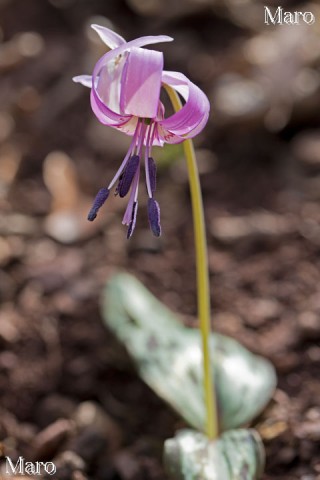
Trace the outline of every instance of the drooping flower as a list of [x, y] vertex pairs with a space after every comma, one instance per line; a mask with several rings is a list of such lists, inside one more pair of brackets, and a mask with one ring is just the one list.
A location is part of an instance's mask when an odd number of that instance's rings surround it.
[[[141, 161], [144, 154], [145, 175], [148, 198], [148, 217], [151, 230], [156, 237], [161, 235], [159, 203], [154, 198], [156, 187], [156, 166], [151, 154], [152, 145], [162, 146], [166, 143], [179, 143], [198, 134], [204, 127], [208, 118], [210, 106], [206, 95], [182, 73], [163, 71], [163, 52], [140, 48], [155, 43], [173, 41], [169, 36], [146, 36], [127, 42], [120, 36], [109, 29], [98, 25], [91, 25], [102, 40], [111, 50], [101, 57], [96, 64], [92, 76], [82, 75], [73, 78], [74, 81], [91, 88], [91, 105], [94, 113], [100, 122], [133, 137], [128, 151], [118, 170], [108, 186], [103, 188], [98, 192], [88, 216], [88, 220], [92, 221], [96, 218], [98, 211], [107, 199], [112, 188], [117, 183], [114, 194], [124, 197], [130, 192], [129, 199], [122, 223], [128, 226], [127, 238], [131, 237], [135, 227], [138, 205], [138, 191]], [[160, 98], [160, 90], [163, 85], [168, 85], [177, 91], [185, 102], [181, 110], [165, 118], [165, 110]]]

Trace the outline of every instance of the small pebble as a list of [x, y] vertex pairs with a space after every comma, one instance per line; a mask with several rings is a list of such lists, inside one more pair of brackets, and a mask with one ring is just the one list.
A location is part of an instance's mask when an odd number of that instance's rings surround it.
[[301, 336], [305, 339], [315, 339], [320, 338], [320, 317], [317, 313], [310, 311], [306, 311], [298, 316], [298, 324], [300, 331]]
[[43, 459], [50, 458], [61, 448], [63, 444], [73, 431], [74, 427], [71, 421], [63, 419], [60, 419], [55, 422], [51, 424], [46, 428], [38, 433], [33, 442], [33, 458], [38, 461]]
[[107, 442], [108, 447], [110, 451], [114, 451], [118, 449], [121, 444], [122, 436], [120, 429], [112, 418], [105, 412], [101, 406], [94, 402], [87, 401], [80, 404], [75, 413], [73, 418], [77, 426], [80, 431], [86, 431], [86, 435], [95, 437], [97, 440], [98, 438]]

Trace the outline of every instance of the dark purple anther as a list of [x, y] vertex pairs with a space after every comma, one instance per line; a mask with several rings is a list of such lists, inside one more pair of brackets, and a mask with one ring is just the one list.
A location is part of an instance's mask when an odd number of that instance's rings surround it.
[[150, 187], [152, 195], [154, 195], [156, 188], [156, 174], [157, 168], [156, 170], [156, 165], [152, 157], [149, 157], [148, 160], [148, 167], [149, 173]]
[[127, 235], [127, 239], [129, 239], [132, 235], [135, 228], [136, 223], [137, 211], [138, 206], [138, 202], [134, 202], [132, 212], [131, 221], [128, 228]]
[[148, 216], [150, 227], [154, 235], [158, 237], [161, 235], [160, 214], [160, 208], [158, 202], [152, 198], [148, 198]]
[[126, 195], [129, 191], [134, 177], [136, 172], [139, 165], [140, 159], [138, 155], [133, 155], [128, 161], [128, 162], [123, 173], [123, 175], [118, 185], [117, 191], [119, 194], [121, 198], [125, 197]]
[[123, 171], [119, 178], [118, 185], [116, 187], [114, 194], [116, 197], [119, 193], [119, 189], [123, 178]]
[[108, 188], [101, 188], [96, 196], [91, 209], [89, 213], [87, 218], [89, 221], [93, 221], [96, 217], [99, 210], [103, 204], [104, 204], [108, 197], [110, 192]]

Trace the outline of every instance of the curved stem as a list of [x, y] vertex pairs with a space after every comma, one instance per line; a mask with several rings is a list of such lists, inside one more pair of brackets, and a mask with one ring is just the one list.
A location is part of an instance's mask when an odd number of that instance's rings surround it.
[[[210, 348], [209, 344], [210, 330], [210, 299], [206, 236], [203, 205], [199, 176], [193, 144], [191, 140], [187, 139], [183, 143], [187, 164], [191, 197], [194, 227], [196, 258], [197, 280], [197, 290], [198, 312], [202, 340], [203, 360], [204, 392], [206, 411], [206, 428], [207, 434], [210, 439], [214, 439], [218, 437], [218, 425], [217, 408], [213, 382], [212, 367], [210, 359]], [[175, 111], [181, 110], [182, 106], [179, 96], [172, 88], [166, 85], [165, 88]]]

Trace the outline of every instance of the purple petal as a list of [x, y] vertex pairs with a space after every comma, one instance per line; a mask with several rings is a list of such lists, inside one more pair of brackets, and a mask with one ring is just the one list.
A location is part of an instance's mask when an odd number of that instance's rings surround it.
[[110, 62], [104, 67], [101, 70], [95, 87], [98, 94], [102, 102], [110, 109], [118, 114], [123, 112], [120, 112], [120, 88], [122, 73], [127, 59], [123, 57], [117, 61], [114, 60]]
[[98, 34], [103, 42], [111, 49], [112, 49], [116, 48], [125, 43], [126, 43], [125, 39], [119, 35], [108, 28], [96, 24], [92, 24], [91, 26]]
[[[162, 79], [167, 84], [184, 96], [186, 102], [182, 109], [164, 120], [159, 122], [158, 127], [158, 133], [163, 140], [168, 143], [178, 143], [188, 138], [192, 138], [202, 130], [207, 122], [210, 109], [210, 104], [205, 94], [194, 84], [183, 75], [177, 72], [164, 72]], [[185, 86], [188, 86], [188, 94], [185, 87]]]
[[165, 35], [159, 35], [157, 36], [148, 36], [140, 37], [134, 40], [130, 41], [125, 44], [125, 48], [123, 49], [122, 48], [123, 46], [118, 47], [117, 50], [120, 52], [116, 54], [118, 55], [121, 51], [120, 49], [125, 50], [129, 50], [133, 47], [142, 47], [148, 45], [166, 42], [170, 42], [173, 41], [173, 38], [169, 36]]
[[137, 200], [136, 202], [134, 202], [132, 210], [132, 215], [130, 223], [128, 228], [127, 235], [127, 239], [129, 239], [132, 235], [135, 228], [137, 215], [138, 204]]
[[75, 83], [79, 83], [89, 88], [92, 88], [92, 76], [90, 75], [80, 75], [72, 78], [72, 79]]
[[91, 209], [87, 217], [89, 221], [93, 221], [97, 216], [98, 210], [100, 209], [107, 199], [109, 195], [110, 191], [106, 188], [101, 188], [96, 196]]
[[[187, 96], [185, 96], [186, 102], [182, 109], [170, 117], [162, 121], [161, 125], [170, 130], [175, 130], [176, 135], [185, 135], [195, 128], [209, 112], [210, 108], [209, 102], [205, 94], [195, 85], [191, 82], [182, 74], [178, 74], [177, 72], [172, 72], [176, 75], [174, 79], [165, 73], [164, 72], [163, 81], [182, 93], [181, 87], [187, 83], [189, 91]], [[177, 77], [180, 77], [182, 85], [177, 85]]]
[[93, 73], [93, 87], [91, 91], [91, 105], [93, 110], [99, 121], [107, 125], [115, 127], [120, 127], [126, 124], [132, 117], [131, 115], [122, 115], [114, 111], [107, 106], [100, 97], [96, 87], [96, 83], [103, 68], [112, 60], [118, 57], [126, 51], [130, 50], [133, 47], [140, 47], [145, 45], [168, 41], [172, 41], [172, 38], [164, 35], [159, 36], [151, 36], [141, 37], [137, 39], [121, 45], [113, 50], [112, 50], [101, 57], [96, 64]]
[[130, 51], [122, 77], [121, 86], [121, 93], [120, 102], [121, 110], [127, 114], [131, 114], [139, 117], [152, 118], [156, 117], [158, 110], [158, 106], [160, 94], [163, 66], [163, 56], [162, 52], [133, 47]]
[[135, 175], [139, 166], [140, 160], [139, 156], [137, 155], [133, 155], [128, 161], [118, 186], [117, 192], [118, 192], [121, 198], [125, 197], [129, 191]]
[[155, 236], [158, 237], [161, 235], [160, 214], [160, 208], [158, 202], [152, 198], [148, 198], [148, 214], [149, 224], [152, 231]]
[[149, 175], [150, 189], [153, 196], [156, 190], [156, 172], [157, 170], [155, 162], [153, 158], [149, 156], [148, 161], [148, 171]]
[[115, 127], [124, 125], [132, 119], [132, 115], [122, 115], [112, 110], [108, 107], [104, 103], [99, 97], [97, 93], [95, 88], [92, 88], [90, 97], [92, 109], [95, 114], [100, 122], [106, 125]]

